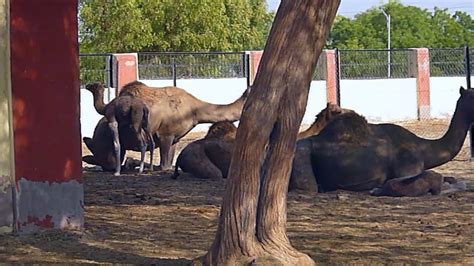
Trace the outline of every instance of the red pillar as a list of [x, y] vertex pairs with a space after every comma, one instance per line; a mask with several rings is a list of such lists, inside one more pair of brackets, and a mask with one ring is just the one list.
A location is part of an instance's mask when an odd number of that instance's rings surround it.
[[15, 223], [17, 231], [26, 232], [49, 228], [80, 228], [83, 224], [83, 197], [79, 108], [79, 90], [77, 0], [15, 0], [10, 2], [11, 87], [12, 91], [14, 156], [15, 166], [16, 217]]
[[122, 87], [126, 84], [130, 82], [138, 80], [138, 61], [136, 53], [126, 53], [122, 54], [114, 54], [113, 57], [114, 85], [117, 90], [117, 95]]
[[263, 51], [251, 51], [250, 54], [249, 58], [250, 64], [250, 84], [252, 84], [256, 76], [261, 59], [262, 55], [263, 55]]
[[425, 48], [414, 48], [412, 57], [414, 61], [412, 65], [415, 66], [413, 75], [416, 79], [417, 97], [417, 112], [419, 120], [428, 119], [430, 118], [430, 68], [429, 53], [429, 49]]
[[338, 101], [337, 96], [338, 98], [337, 89], [337, 78], [336, 55], [336, 50], [325, 50], [321, 55], [321, 56], [325, 63], [325, 66], [323, 66], [327, 69], [325, 70], [326, 76], [326, 88], [327, 102], [329, 103], [338, 104]]

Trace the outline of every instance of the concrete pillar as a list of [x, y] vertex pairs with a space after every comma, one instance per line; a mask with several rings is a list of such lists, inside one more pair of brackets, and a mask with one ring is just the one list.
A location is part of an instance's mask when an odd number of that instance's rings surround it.
[[13, 153], [12, 110], [11, 103], [10, 61], [10, 40], [8, 24], [9, 16], [9, 0], [0, 0], [0, 88], [0, 174], [0, 234], [12, 231], [14, 222], [13, 195], [14, 174]]
[[430, 68], [429, 53], [429, 49], [425, 48], [414, 48], [412, 54], [412, 63], [411, 76], [416, 77], [417, 101], [417, 112], [419, 120], [428, 119], [430, 118]]
[[121, 54], [113, 54], [113, 82], [114, 80], [113, 86], [117, 89], [116, 94], [117, 95], [122, 87], [126, 84], [130, 82], [138, 80], [138, 57], [136, 53], [125, 53]]
[[16, 210], [15, 227], [21, 233], [37, 231], [43, 229], [59, 228], [63, 229], [72, 228], [76, 229], [83, 227], [83, 187], [81, 155], [81, 141], [79, 115], [79, 86], [77, 0], [44, 0], [40, 1], [22, 0], [10, 1], [10, 32], [11, 80], [13, 125], [15, 186], [14, 209]]
[[263, 53], [263, 51], [250, 51], [249, 62], [250, 60], [250, 84], [253, 84], [253, 82], [256, 76], [258, 69]]
[[326, 87], [327, 102], [329, 103], [338, 104], [337, 79], [336, 55], [336, 50], [325, 50], [321, 55], [323, 61], [324, 59], [325, 65], [322, 67], [325, 67]]

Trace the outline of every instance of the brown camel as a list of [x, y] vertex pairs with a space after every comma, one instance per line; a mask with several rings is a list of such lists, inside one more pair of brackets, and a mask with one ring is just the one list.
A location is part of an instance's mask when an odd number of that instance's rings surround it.
[[333, 118], [338, 115], [349, 112], [354, 112], [353, 110], [342, 108], [335, 104], [331, 103], [327, 103], [327, 106], [321, 111], [316, 116], [315, 120], [310, 127], [303, 131], [298, 133], [297, 140], [298, 140], [318, 134], [327, 124]]
[[[178, 168], [181, 168], [185, 172], [191, 173], [194, 177], [216, 179], [226, 178], [230, 161], [230, 157], [232, 149], [232, 145], [237, 129], [233, 123], [229, 122], [217, 122], [212, 125], [204, 138], [193, 142], [187, 145], [180, 153], [176, 162], [174, 175], [171, 177], [175, 179], [179, 176]], [[218, 153], [219, 160], [215, 161], [211, 161], [209, 158], [208, 153]]]
[[[141, 153], [140, 165], [139, 172], [142, 173], [144, 166], [144, 156], [148, 144], [150, 152], [150, 160], [153, 160], [154, 141], [148, 129], [148, 124], [149, 112], [147, 107], [142, 100], [128, 95], [122, 95], [117, 97], [105, 106], [100, 106], [99, 112], [103, 114], [112, 135], [115, 159], [115, 171], [114, 175], [120, 175], [122, 157], [121, 140], [120, 135], [129, 133], [130, 129], [132, 130], [134, 140], [138, 142], [138, 146]], [[86, 89], [90, 91], [95, 95], [95, 90], [102, 94], [104, 89], [101, 83], [94, 83], [86, 85]], [[153, 167], [151, 163], [151, 171]]]
[[[199, 123], [210, 123], [222, 121], [228, 121], [233, 122], [238, 120], [249, 89], [244, 92], [241, 97], [232, 103], [226, 105], [212, 104], [198, 99], [184, 90], [176, 87], [168, 87], [156, 88], [150, 87], [140, 82], [136, 81], [125, 85], [118, 96], [131, 96], [142, 100], [148, 107], [150, 111], [148, 128], [154, 139], [160, 149], [160, 167], [163, 169], [170, 169], [174, 155], [174, 144], [177, 142]], [[104, 104], [103, 99], [103, 93], [97, 90], [94, 94], [94, 102], [95, 108], [99, 113], [103, 113]], [[109, 158], [113, 150], [110, 145], [101, 145], [102, 149], [96, 149], [93, 156], [96, 156]], [[104, 140], [104, 136], [97, 135], [89, 142], [95, 144], [95, 138]], [[99, 131], [103, 134], [102, 130]]]
[[[189, 144], [182, 150], [177, 159], [175, 167], [175, 172], [172, 178], [177, 178], [179, 174], [178, 168], [180, 168], [185, 172], [191, 173], [194, 176], [200, 178], [208, 178], [215, 179], [226, 178], [230, 163], [231, 155], [234, 143], [236, 128], [232, 123], [226, 122], [218, 122], [211, 126], [206, 136], [202, 139], [197, 140]], [[298, 134], [298, 139], [316, 134], [331, 120], [342, 113], [353, 112], [352, 110], [341, 108], [334, 104], [328, 103], [326, 107], [316, 115], [315, 120], [311, 126]]]
[[[317, 135], [298, 141], [295, 157], [293, 162], [292, 179], [297, 180], [306, 180], [305, 186], [299, 189], [311, 189], [317, 191], [318, 185], [320, 191], [330, 191], [338, 189], [357, 191], [367, 191], [382, 186], [389, 180], [398, 180], [404, 184], [417, 183], [417, 179], [424, 178], [427, 170], [446, 163], [456, 156], [462, 146], [469, 128], [474, 121], [474, 89], [466, 90], [460, 87], [460, 95], [449, 128], [443, 137], [436, 140], [422, 139], [404, 128], [393, 124], [370, 124], [362, 117], [354, 113], [342, 114], [334, 119]], [[394, 185], [398, 181], [392, 181]], [[377, 194], [377, 189], [373, 193]]]

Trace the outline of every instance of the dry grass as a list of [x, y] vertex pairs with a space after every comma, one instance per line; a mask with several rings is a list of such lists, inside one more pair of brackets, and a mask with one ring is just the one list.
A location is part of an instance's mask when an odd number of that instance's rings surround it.
[[[184, 173], [177, 181], [169, 178], [171, 172], [157, 172], [143, 175], [127, 174], [117, 177], [98, 172], [85, 172], [85, 231], [75, 233], [43, 233], [26, 237], [4, 236], [0, 238], [0, 261], [28, 263], [36, 262], [87, 263], [117, 263], [173, 265], [187, 264], [193, 258], [203, 255], [212, 242], [216, 229], [216, 223], [225, 181], [198, 180]], [[462, 152], [451, 162], [436, 169], [442, 173], [460, 178], [468, 183], [469, 191], [448, 195], [407, 198], [371, 197], [365, 194], [340, 191], [323, 194], [300, 194], [290, 193], [288, 200], [288, 236], [296, 248], [307, 253], [319, 263], [341, 265], [351, 263], [365, 264], [396, 263], [418, 264], [423, 263], [447, 263], [474, 264], [474, 162], [469, 160], [467, 141]], [[421, 135], [423, 130], [430, 133], [433, 138], [445, 132], [447, 121], [435, 121], [403, 123], [407, 127]], [[193, 134], [180, 144], [181, 149], [186, 142], [203, 135]]]

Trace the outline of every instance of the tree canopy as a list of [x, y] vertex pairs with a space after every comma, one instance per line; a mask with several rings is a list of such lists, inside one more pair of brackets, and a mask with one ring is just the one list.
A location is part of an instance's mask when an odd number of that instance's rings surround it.
[[[94, 0], [80, 0], [79, 8], [80, 30], [80, 44], [81, 52], [126, 52], [149, 51], [237, 51], [263, 49], [274, 15], [266, 9], [266, 0]], [[382, 10], [391, 15], [391, 48], [427, 47], [432, 48], [455, 48], [474, 44], [474, 21], [468, 13], [459, 11], [453, 13], [446, 9], [436, 8], [432, 11], [413, 6], [406, 6], [395, 0], [391, 0], [387, 4], [359, 13], [353, 18], [337, 16], [325, 48], [358, 49], [385, 49], [387, 45], [387, 34], [386, 19]]]
[[373, 8], [358, 14], [352, 19], [346, 17], [338, 16], [333, 26], [327, 45], [328, 48], [357, 49], [382, 49], [387, 48], [387, 33], [386, 18], [383, 13], [382, 10], [391, 15], [391, 48], [398, 48], [426, 47], [431, 48], [455, 48], [474, 44], [474, 22], [470, 15], [464, 12], [458, 11], [451, 15], [448, 9], [435, 8], [433, 12], [413, 6], [407, 6], [403, 5], [398, 1], [392, 1], [382, 6]]
[[80, 33], [81, 52], [120, 52], [143, 51], [237, 51], [255, 49], [262, 49], [274, 15], [267, 11], [265, 0], [166, 0], [81, 0], [79, 5]]

